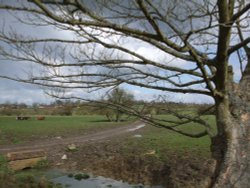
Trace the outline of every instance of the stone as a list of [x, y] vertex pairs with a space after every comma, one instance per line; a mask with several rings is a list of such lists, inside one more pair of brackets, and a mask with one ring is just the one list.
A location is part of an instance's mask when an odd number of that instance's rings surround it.
[[71, 144], [67, 146], [67, 150], [70, 151], [75, 151], [77, 149], [75, 144]]
[[135, 138], [141, 138], [143, 136], [138, 134], [133, 136]]
[[35, 167], [38, 163], [38, 162], [42, 160], [46, 160], [46, 152], [43, 150], [25, 150], [27, 151], [23, 151], [13, 152], [7, 153], [6, 158], [7, 159], [9, 168], [15, 171], [18, 170], [22, 170], [22, 169]]
[[7, 153], [6, 157], [7, 159], [7, 161], [11, 161], [20, 160], [34, 158], [42, 157], [46, 156], [46, 152], [43, 150], [26, 150], [24, 151], [20, 151]]
[[67, 160], [68, 159], [66, 154], [64, 154], [61, 159], [63, 160]]
[[154, 150], [148, 150], [148, 152], [144, 155], [155, 155], [156, 153], [156, 151]]
[[39, 157], [35, 158], [31, 158], [29, 159], [17, 160], [8, 162], [8, 164], [9, 168], [15, 171], [20, 170], [22, 170], [26, 168], [30, 168], [35, 167], [38, 163], [38, 162], [42, 160], [46, 160], [46, 157]]

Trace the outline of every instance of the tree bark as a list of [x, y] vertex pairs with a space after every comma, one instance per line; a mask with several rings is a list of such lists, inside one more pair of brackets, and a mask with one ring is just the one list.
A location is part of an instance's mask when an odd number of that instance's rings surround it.
[[115, 113], [115, 118], [116, 116], [115, 121], [118, 122], [120, 121], [120, 115], [121, 115], [119, 110], [118, 109]]
[[250, 177], [250, 150], [249, 152], [250, 144], [250, 132], [249, 117], [249, 113], [241, 115], [241, 120], [239, 121], [235, 118], [231, 117], [223, 121], [227, 122], [227, 129], [224, 134], [218, 135], [213, 141], [213, 147], [216, 148], [213, 152], [215, 158], [216, 158], [217, 162], [214, 176], [214, 180], [211, 187], [221, 188], [224, 187], [231, 188], [229, 187], [236, 188], [245, 188], [250, 187], [249, 183]]
[[217, 188], [250, 188], [250, 103], [250, 89], [249, 85], [250, 81], [250, 73], [248, 74], [245, 73], [239, 84], [231, 84], [228, 89], [229, 95], [223, 99], [216, 101], [217, 111], [216, 117], [217, 121], [218, 132], [217, 136], [212, 139], [212, 151], [213, 157], [217, 160], [216, 164], [214, 176], [212, 181], [210, 187]]

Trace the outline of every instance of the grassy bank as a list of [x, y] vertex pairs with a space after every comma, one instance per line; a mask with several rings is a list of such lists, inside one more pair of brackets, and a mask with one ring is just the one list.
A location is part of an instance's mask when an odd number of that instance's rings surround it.
[[62, 186], [58, 184], [54, 184], [50, 182], [44, 177], [44, 173], [39, 168], [35, 168], [31, 171], [26, 171], [14, 172], [8, 168], [7, 161], [4, 156], [0, 155], [0, 188], [48, 188], [62, 188]]

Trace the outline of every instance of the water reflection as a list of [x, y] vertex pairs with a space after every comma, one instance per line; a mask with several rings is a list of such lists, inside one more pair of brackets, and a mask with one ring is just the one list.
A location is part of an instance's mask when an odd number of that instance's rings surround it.
[[96, 177], [91, 177], [88, 179], [77, 180], [71, 177], [66, 176], [63, 176], [59, 177], [51, 179], [51, 181], [57, 184], [58, 183], [60, 183], [63, 187], [80, 188], [164, 188], [161, 186], [145, 186], [140, 184], [134, 185], [132, 185], [122, 181], [117, 181], [109, 178], [105, 178], [100, 176]]

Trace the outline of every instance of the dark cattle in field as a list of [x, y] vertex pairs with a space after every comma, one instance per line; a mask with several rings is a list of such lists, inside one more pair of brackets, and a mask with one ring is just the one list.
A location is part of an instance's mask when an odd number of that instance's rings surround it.
[[37, 116], [37, 120], [44, 120], [45, 118], [45, 116]]
[[26, 116], [18, 116], [17, 115], [16, 120], [27, 120], [31, 118], [27, 116]]

